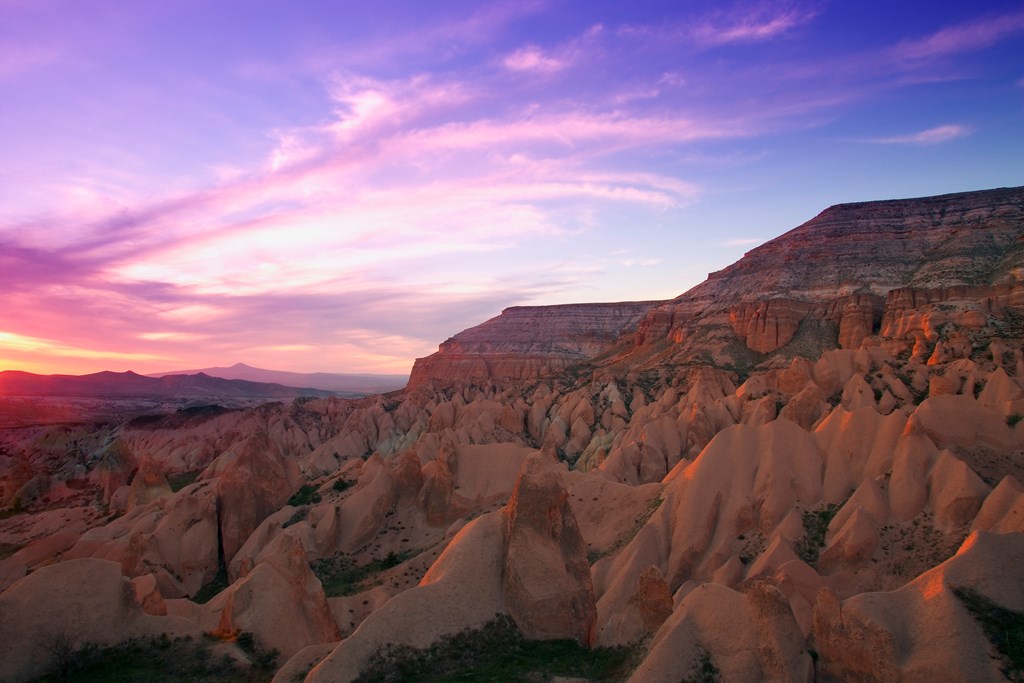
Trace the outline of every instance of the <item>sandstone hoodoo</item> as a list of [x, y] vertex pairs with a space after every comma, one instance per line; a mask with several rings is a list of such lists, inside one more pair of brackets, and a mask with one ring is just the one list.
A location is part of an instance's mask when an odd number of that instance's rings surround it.
[[188, 419], [22, 427], [0, 432], [0, 680], [29, 681], [52, 670], [57, 642], [70, 667], [131, 638], [140, 647], [215, 642], [221, 653], [287, 681], [401, 680], [407, 673], [449, 675], [511, 659], [524, 664], [509, 677], [653, 681], [1007, 680], [1024, 675], [1019, 635], [1024, 629], [1024, 585], [1015, 571], [1024, 552], [1024, 187], [928, 198], [840, 205], [766, 244], [672, 301], [513, 308], [444, 342], [437, 353], [419, 361], [405, 390], [359, 399], [313, 397], [251, 409], [190, 414]]

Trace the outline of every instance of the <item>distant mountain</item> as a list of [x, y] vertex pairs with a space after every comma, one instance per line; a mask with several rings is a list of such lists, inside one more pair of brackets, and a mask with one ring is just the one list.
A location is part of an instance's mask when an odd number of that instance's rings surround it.
[[158, 378], [140, 375], [131, 371], [120, 373], [106, 371], [87, 375], [41, 375], [19, 371], [2, 371], [0, 375], [0, 395], [127, 397], [203, 397], [207, 398], [226, 397], [258, 397], [286, 399], [300, 397], [320, 397], [333, 396], [334, 392], [312, 388], [297, 388], [271, 383], [219, 378], [203, 373], [172, 375]]
[[310, 387], [340, 393], [365, 395], [383, 393], [403, 388], [407, 382], [409, 375], [326, 373], [303, 373], [279, 371], [257, 368], [242, 363], [238, 363], [229, 367], [219, 367], [149, 374], [148, 377], [162, 377], [173, 375], [202, 373], [214, 377], [228, 379], [275, 383], [291, 387]]

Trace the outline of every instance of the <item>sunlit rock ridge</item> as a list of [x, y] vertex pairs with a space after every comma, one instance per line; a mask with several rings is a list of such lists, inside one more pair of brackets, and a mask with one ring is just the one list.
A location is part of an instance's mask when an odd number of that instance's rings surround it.
[[441, 344], [438, 353], [415, 361], [409, 384], [415, 386], [433, 379], [445, 380], [526, 379], [550, 376], [582, 362], [588, 361], [605, 350], [625, 333], [633, 331], [638, 321], [654, 306], [664, 302], [622, 302], [618, 303], [578, 304], [547, 306], [524, 306], [507, 308], [500, 315], [472, 328], [463, 331]]
[[[631, 647], [619, 667], [593, 679], [675, 683], [681, 680], [762, 681], [998, 681], [1023, 675], [1024, 665], [1004, 635], [1024, 628], [1024, 473], [1024, 187], [832, 207], [671, 301], [513, 308], [453, 337], [417, 365], [406, 389], [361, 399], [307, 398], [245, 410], [210, 409], [99, 425], [81, 423], [0, 430], [0, 672], [0, 680], [29, 681], [54, 667], [52, 643], [108, 645], [164, 633], [262, 667], [259, 651], [278, 650], [274, 681], [354, 681], [376, 665], [378, 678], [394, 677], [402, 648], [425, 650], [415, 666], [425, 676], [452, 664], [439, 655], [459, 632], [477, 667], [508, 652], [492, 640], [496, 614], [528, 640], [567, 639], [587, 649]], [[530, 664], [518, 677], [578, 676], [551, 663]]]
[[[1024, 277], [1024, 242], [1020, 241], [1024, 218], [1024, 191], [1019, 187], [923, 198], [842, 204], [830, 207], [808, 222], [748, 252], [743, 258], [672, 301], [509, 308], [494, 319], [462, 332], [442, 344], [436, 354], [416, 361], [410, 383], [486, 378], [505, 379], [550, 376], [566, 368], [604, 356], [597, 364], [608, 364], [622, 357], [622, 349], [611, 355], [616, 343], [641, 347], [627, 355], [632, 363], [646, 366], [707, 361], [717, 365], [750, 366], [752, 358], [736, 347], [737, 337], [750, 352], [771, 353], [791, 342], [803, 323], [817, 348], [857, 348], [868, 335], [895, 332], [900, 309], [922, 300], [937, 303], [944, 299], [1006, 302], [1021, 295], [1016, 287]], [[879, 327], [884, 317], [889, 322], [884, 331]]]

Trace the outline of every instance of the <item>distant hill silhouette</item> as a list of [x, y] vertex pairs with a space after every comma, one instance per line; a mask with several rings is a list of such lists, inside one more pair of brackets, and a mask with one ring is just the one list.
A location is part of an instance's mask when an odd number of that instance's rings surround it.
[[271, 383], [219, 378], [203, 373], [171, 375], [157, 378], [140, 375], [131, 371], [120, 373], [107, 371], [84, 375], [41, 375], [19, 371], [2, 371], [0, 375], [0, 395], [57, 396], [138, 397], [259, 397], [274, 398], [319, 397], [333, 396], [334, 392], [312, 388], [297, 388]]
[[346, 394], [357, 394], [361, 395], [383, 393], [403, 388], [407, 383], [408, 375], [381, 374], [320, 373], [302, 373], [271, 370], [253, 367], [243, 363], [237, 363], [229, 367], [217, 367], [150, 374], [149, 377], [163, 377], [171, 375], [192, 374], [200, 373], [219, 378], [281, 384], [290, 387], [308, 387]]

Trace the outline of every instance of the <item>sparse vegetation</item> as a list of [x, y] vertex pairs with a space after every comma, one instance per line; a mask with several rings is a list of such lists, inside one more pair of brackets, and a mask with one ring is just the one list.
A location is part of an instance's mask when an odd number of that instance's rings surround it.
[[168, 483], [172, 491], [173, 492], [177, 492], [189, 485], [195, 482], [201, 471], [195, 471], [193, 472], [188, 472], [168, 477]]
[[1013, 427], [1022, 420], [1024, 420], [1024, 415], [1017, 413], [1013, 413], [1006, 418], [1006, 422], [1008, 426]]
[[842, 504], [827, 504], [812, 510], [808, 510], [803, 513], [802, 519], [805, 532], [804, 536], [794, 544], [794, 549], [797, 555], [805, 562], [812, 567], [816, 565], [821, 550], [824, 546], [828, 527], [834, 517], [840, 508]]
[[304, 506], [297, 509], [289, 519], [282, 524], [282, 529], [293, 525], [304, 520], [308, 517], [309, 507]]
[[192, 600], [199, 604], [204, 604], [223, 590], [228, 587], [229, 583], [226, 567], [222, 561], [214, 578], [201, 587]]
[[353, 486], [355, 482], [343, 478], [339, 478], [334, 481], [333, 486], [333, 490], [340, 492], [342, 492], [348, 489]]
[[0, 519], [6, 519], [15, 516], [24, 512], [23, 500], [18, 496], [16, 496], [11, 503], [9, 507], [2, 510], [0, 510]]
[[271, 671], [275, 670], [278, 658], [280, 654], [279, 650], [275, 649], [268, 649], [263, 646], [256, 635], [250, 632], [244, 631], [238, 634], [236, 638], [236, 643], [250, 658], [250, 660], [256, 669], [264, 671]]
[[310, 484], [304, 484], [300, 489], [289, 498], [288, 505], [297, 507], [321, 502], [321, 496], [317, 491], [317, 487]]
[[718, 683], [720, 680], [720, 673], [710, 655], [707, 651], [702, 651], [688, 676], [682, 679], [681, 683]]
[[390, 552], [383, 558], [374, 560], [363, 565], [356, 565], [352, 557], [343, 553], [327, 558], [315, 561], [311, 565], [313, 572], [321, 580], [326, 597], [339, 597], [353, 595], [374, 586], [373, 577], [382, 572], [397, 566], [411, 557], [412, 553], [405, 552], [399, 553]]
[[0, 560], [10, 557], [25, 546], [21, 544], [12, 544], [0, 543]]
[[52, 670], [46, 675], [36, 679], [35, 683], [49, 683], [59, 681], [101, 681], [111, 683], [129, 683], [140, 681], [151, 683], [168, 683], [185, 680], [195, 683], [260, 683], [271, 680], [273, 672], [258, 667], [248, 668], [238, 663], [228, 655], [219, 658], [212, 655], [208, 644], [188, 637], [172, 639], [162, 635], [157, 637], [135, 639], [110, 647], [100, 647], [88, 644], [77, 647], [67, 639], [52, 641], [52, 647], [42, 648], [49, 654]]
[[1004, 672], [1009, 680], [1024, 680], [1024, 613], [1012, 611], [997, 604], [969, 587], [959, 587], [952, 590], [982, 627], [988, 639], [1005, 659], [1007, 663]]
[[426, 649], [420, 650], [404, 646], [391, 645], [375, 654], [368, 665], [356, 680], [361, 683], [395, 682], [439, 683], [443, 681], [469, 682], [547, 680], [552, 676], [580, 677], [597, 682], [625, 680], [634, 664], [635, 654], [632, 648], [586, 648], [573, 640], [555, 640], [537, 641], [525, 639], [508, 615], [496, 615], [495, 619], [477, 630], [465, 630], [445, 638]]

